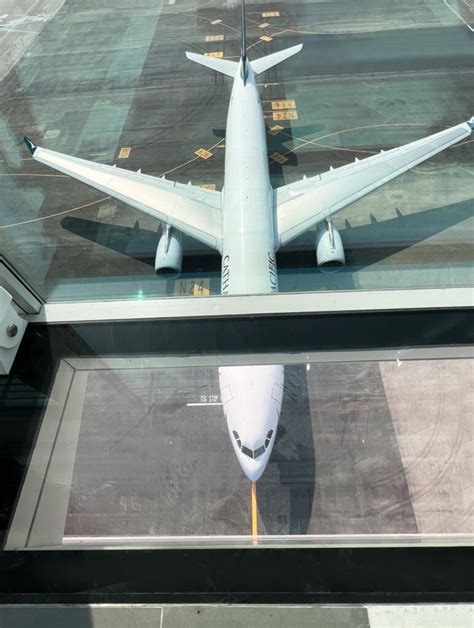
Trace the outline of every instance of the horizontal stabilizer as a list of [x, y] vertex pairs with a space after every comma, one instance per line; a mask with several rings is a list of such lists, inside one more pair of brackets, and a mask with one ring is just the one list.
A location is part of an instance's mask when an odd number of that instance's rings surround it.
[[303, 48], [303, 44], [299, 44], [299, 45], [283, 50], [261, 58], [256, 60], [251, 61], [251, 66], [255, 74], [259, 74], [275, 66], [283, 61], [300, 52]]
[[186, 55], [188, 59], [204, 66], [233, 78], [235, 77], [238, 67], [238, 63], [233, 61], [202, 55], [194, 53], [186, 52]]

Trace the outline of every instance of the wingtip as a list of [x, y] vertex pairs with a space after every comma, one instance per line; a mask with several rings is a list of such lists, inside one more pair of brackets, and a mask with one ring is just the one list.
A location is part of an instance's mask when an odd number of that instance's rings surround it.
[[26, 145], [31, 154], [34, 155], [35, 151], [36, 151], [37, 147], [27, 136], [23, 136], [25, 137], [23, 138]]

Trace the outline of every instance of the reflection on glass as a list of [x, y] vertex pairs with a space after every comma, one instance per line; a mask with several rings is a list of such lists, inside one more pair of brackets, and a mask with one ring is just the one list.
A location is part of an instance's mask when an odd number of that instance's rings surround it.
[[[98, 357], [61, 359], [49, 392], [35, 395], [33, 380], [28, 387], [17, 374], [2, 393], [2, 414], [31, 417], [43, 414], [38, 438], [32, 440], [26, 477], [18, 484], [6, 540], [7, 549], [100, 544], [147, 543], [156, 544], [208, 542], [251, 538], [256, 525], [259, 542], [287, 539], [314, 543], [345, 542], [391, 542], [414, 539], [431, 543], [432, 534], [447, 542], [452, 538], [472, 538], [469, 491], [473, 468], [467, 445], [472, 413], [469, 394], [473, 364], [460, 347], [447, 358], [441, 349], [411, 350], [403, 360], [397, 352], [346, 352], [342, 354], [282, 354], [277, 357], [285, 369], [285, 383], [278, 425], [266, 430], [251, 442], [247, 425], [228, 431], [220, 404], [211, 400], [218, 396], [222, 369], [284, 368], [266, 365], [275, 355], [252, 356], [253, 366], [231, 359], [232, 366], [217, 366], [215, 357], [182, 359], [145, 356], [122, 358]], [[242, 470], [243, 464], [257, 465], [269, 456], [251, 499], [251, 484]]]
[[[280, 292], [462, 286], [472, 285], [472, 169], [474, 145], [468, 137], [473, 87], [464, 70], [474, 61], [469, 29], [436, 25], [436, 38], [425, 28], [425, 19], [412, 14], [409, 26], [402, 8], [391, 8], [397, 29], [379, 27], [362, 39], [350, 37], [340, 42], [340, 14], [327, 5], [326, 38], [317, 38], [318, 56], [310, 55], [312, 37], [304, 27], [313, 17], [302, 4], [289, 53], [273, 42], [274, 49], [240, 56], [239, 7], [222, 17], [217, 27], [236, 34], [225, 38], [225, 50], [204, 50], [214, 56], [189, 55], [206, 68], [197, 68], [184, 54], [209, 35], [205, 21], [193, 22], [187, 41], [177, 45], [176, 31], [182, 39], [183, 15], [143, 6], [117, 14], [111, 8], [92, 13], [80, 4], [59, 12], [63, 0], [51, 0], [46, 14], [38, 6], [25, 15], [21, 3], [13, 3], [1, 25], [3, 53], [0, 62], [0, 251], [50, 301], [185, 296], [203, 297], [225, 293], [261, 293], [278, 288]], [[417, 145], [415, 158], [405, 164], [400, 146], [440, 133], [428, 146]], [[173, 79], [165, 57], [157, 58], [157, 42], [173, 44]], [[80, 179], [96, 186], [99, 192], [74, 181], [76, 158], [87, 161]], [[406, 63], [405, 49], [418, 50], [416, 81]], [[27, 129], [40, 148], [31, 156], [20, 139]], [[202, 125], [192, 113], [189, 124], [180, 123], [188, 110], [207, 114]], [[263, 72], [278, 61], [270, 84]], [[258, 26], [249, 24], [249, 37], [261, 37]], [[387, 179], [413, 165], [410, 171], [392, 182]], [[186, 217], [171, 214], [189, 203]], [[88, 22], [87, 56], [82, 24]], [[113, 178], [121, 180], [120, 195], [111, 183]], [[348, 79], [353, 99], [346, 102]], [[48, 60], [61, 58], [60, 70]], [[370, 90], [359, 77], [370, 76]], [[231, 75], [217, 81], [215, 71]], [[383, 181], [385, 186], [360, 198]], [[147, 199], [137, 202], [138, 187]], [[158, 191], [165, 197], [156, 209]], [[130, 49], [130, 37], [141, 44]], [[69, 162], [57, 154], [73, 155]], [[230, 89], [234, 98], [228, 113]], [[454, 142], [449, 150], [433, 155]], [[279, 16], [271, 22], [278, 29]]]

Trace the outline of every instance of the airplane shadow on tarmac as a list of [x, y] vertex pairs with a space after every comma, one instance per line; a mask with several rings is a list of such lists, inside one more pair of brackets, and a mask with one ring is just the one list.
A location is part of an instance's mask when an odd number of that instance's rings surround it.
[[[403, 215], [394, 209], [395, 216], [390, 219], [378, 222], [375, 215], [371, 224], [353, 227], [346, 221], [346, 228], [340, 230], [342, 241], [349, 244], [346, 248], [347, 265], [346, 272], [351, 270], [352, 262], [358, 269], [382, 261], [387, 257], [425, 240], [471, 217], [474, 204], [474, 198], [462, 202], [437, 207], [413, 214]], [[133, 227], [126, 227], [68, 216], [61, 221], [63, 228], [81, 237], [153, 267], [160, 232], [140, 229], [138, 220]], [[315, 264], [313, 234], [305, 234], [292, 242], [290, 246], [279, 251], [277, 255], [278, 268], [282, 270], [286, 268], [313, 268]], [[220, 271], [220, 257], [213, 250], [201, 248], [183, 256], [183, 272], [195, 272]], [[358, 249], [356, 261], [352, 252], [352, 245]], [[185, 237], [182, 247], [187, 250], [187, 243]]]
[[310, 523], [315, 489], [315, 448], [313, 442], [312, 418], [310, 409], [305, 365], [287, 365], [285, 369], [285, 387], [281, 414], [275, 443], [268, 466], [257, 485], [258, 508], [263, 530], [258, 531], [262, 534], [306, 534]]

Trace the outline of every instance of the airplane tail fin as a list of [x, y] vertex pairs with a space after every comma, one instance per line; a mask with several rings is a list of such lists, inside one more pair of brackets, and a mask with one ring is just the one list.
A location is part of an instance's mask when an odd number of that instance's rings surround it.
[[211, 69], [231, 77], [234, 78], [238, 68], [238, 63], [236, 62], [219, 58], [211, 57], [194, 53], [186, 52], [186, 55], [188, 59]]
[[257, 75], [273, 67], [301, 51], [303, 47], [302, 44], [274, 53], [253, 61], [249, 61], [247, 55], [246, 21], [245, 4], [245, 0], [241, 0], [241, 49], [240, 64], [236, 62], [224, 59], [187, 52], [186, 55], [188, 59], [218, 72], [234, 78], [240, 65], [243, 80], [246, 81], [248, 64], [250, 63], [254, 73]]
[[247, 56], [247, 47], [246, 26], [246, 19], [245, 4], [245, 0], [241, 0], [241, 59], [246, 60]]
[[250, 62], [252, 68], [255, 74], [260, 74], [298, 53], [302, 50], [304, 44], [299, 44], [299, 45], [268, 55]]

